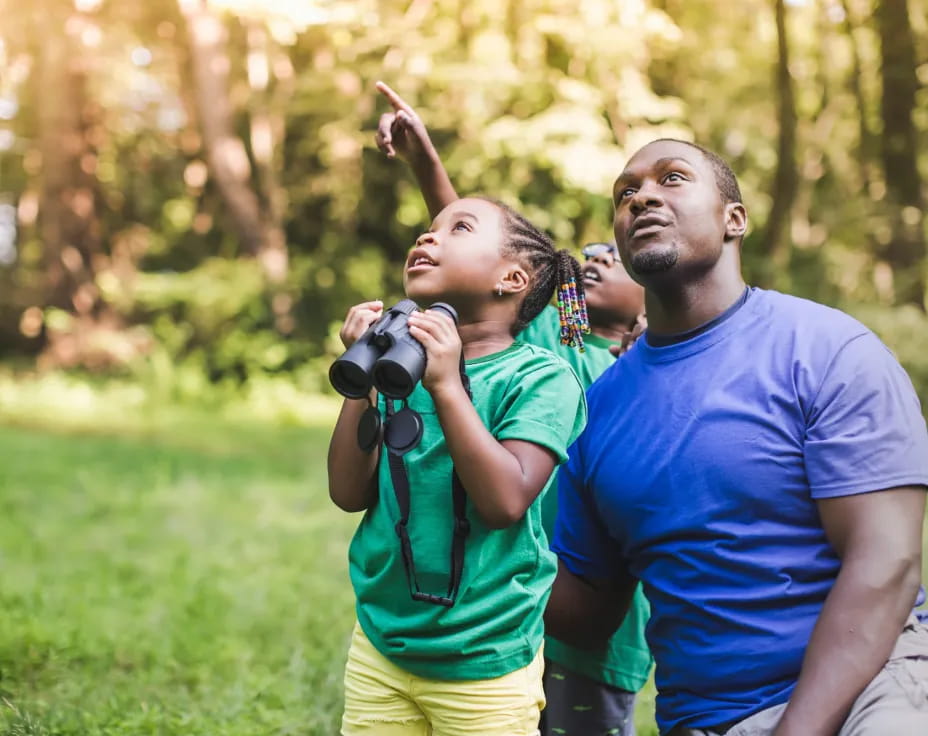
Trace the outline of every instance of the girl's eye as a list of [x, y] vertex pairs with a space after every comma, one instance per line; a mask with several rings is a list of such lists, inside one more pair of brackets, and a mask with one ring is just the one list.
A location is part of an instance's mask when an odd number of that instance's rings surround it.
[[466, 231], [470, 231], [470, 225], [464, 221], [460, 221], [456, 223], [452, 229], [455, 231], [463, 228]]

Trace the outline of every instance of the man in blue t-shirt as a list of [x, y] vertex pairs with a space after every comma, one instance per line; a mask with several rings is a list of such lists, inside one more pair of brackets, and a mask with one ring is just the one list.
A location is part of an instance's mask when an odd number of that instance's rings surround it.
[[621, 621], [630, 591], [640, 579], [653, 610], [646, 634], [657, 665], [658, 721], [662, 734], [725, 734], [729, 736], [928, 735], [928, 630], [911, 614], [918, 594], [928, 466], [928, 433], [911, 381], [888, 350], [867, 328], [843, 313], [808, 301], [746, 286], [740, 273], [740, 247], [747, 220], [735, 176], [718, 156], [690, 143], [659, 139], [636, 152], [614, 185], [616, 243], [623, 263], [646, 291], [647, 332], [588, 392], [589, 422], [560, 475], [559, 513], [553, 546], [561, 564], [546, 616], [549, 633], [570, 640], [600, 641]]

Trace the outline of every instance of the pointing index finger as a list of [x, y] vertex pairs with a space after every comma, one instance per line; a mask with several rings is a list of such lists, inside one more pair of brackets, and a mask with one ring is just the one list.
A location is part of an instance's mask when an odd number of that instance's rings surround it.
[[413, 109], [391, 88], [385, 82], [379, 81], [376, 84], [376, 88], [385, 96], [396, 111], [403, 111], [411, 115], [415, 115]]

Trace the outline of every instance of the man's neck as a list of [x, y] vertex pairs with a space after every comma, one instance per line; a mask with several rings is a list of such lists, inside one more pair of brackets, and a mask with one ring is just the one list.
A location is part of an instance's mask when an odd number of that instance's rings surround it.
[[647, 288], [645, 296], [649, 332], [656, 335], [673, 335], [694, 329], [718, 316], [735, 303], [744, 291], [745, 283], [740, 274], [736, 272], [725, 278], [719, 278], [717, 274], [708, 273], [703, 279], [673, 286]]

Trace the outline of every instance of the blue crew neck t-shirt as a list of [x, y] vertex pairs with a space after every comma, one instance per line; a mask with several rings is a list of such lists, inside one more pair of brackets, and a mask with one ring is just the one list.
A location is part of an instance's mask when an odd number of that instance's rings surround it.
[[687, 341], [656, 348], [642, 338], [588, 390], [589, 428], [576, 442], [560, 475], [559, 513], [552, 547], [572, 572], [593, 579], [617, 578], [626, 567], [640, 580], [653, 609], [646, 635], [656, 662], [657, 718], [662, 733], [678, 725], [702, 728], [733, 722], [787, 700], [797, 680], [808, 639], [839, 569], [839, 560], [824, 535], [815, 500], [911, 485], [928, 485], [928, 432], [910, 379], [886, 347], [866, 327], [842, 312], [776, 292], [752, 289], [744, 305], [721, 323]]

